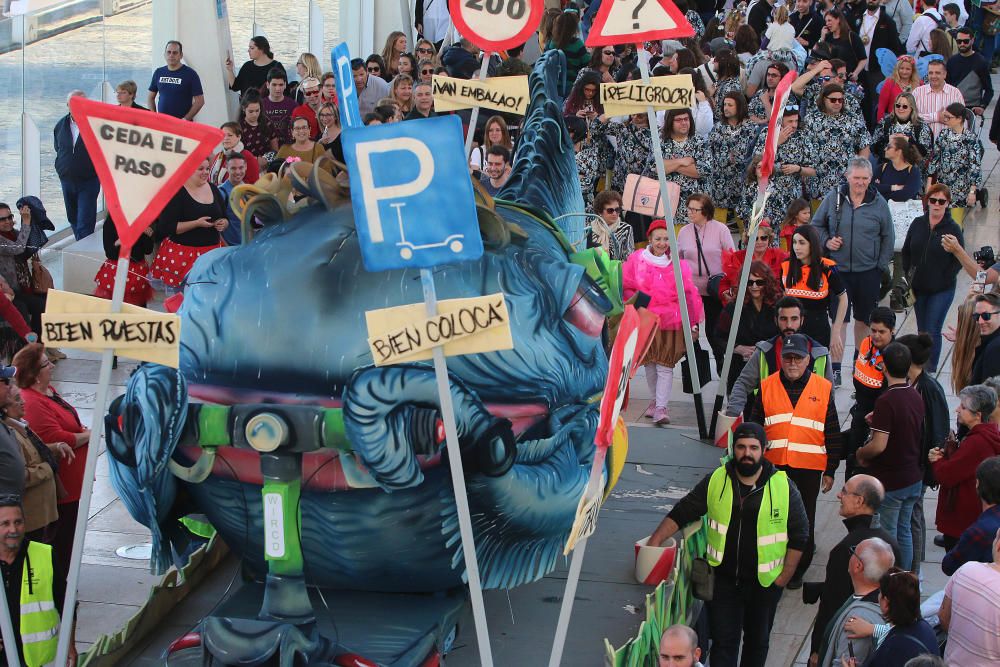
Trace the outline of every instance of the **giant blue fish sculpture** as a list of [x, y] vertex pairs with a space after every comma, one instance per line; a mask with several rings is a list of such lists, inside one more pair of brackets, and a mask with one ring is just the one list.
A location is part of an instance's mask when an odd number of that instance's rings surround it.
[[[163, 570], [184, 546], [178, 517], [200, 511], [243, 560], [245, 570], [268, 585], [409, 594], [447, 591], [463, 586], [465, 575], [455, 503], [443, 440], [433, 367], [427, 362], [375, 368], [367, 342], [365, 311], [423, 301], [418, 270], [369, 273], [363, 269], [354, 214], [345, 194], [315, 173], [298, 179], [315, 204], [288, 216], [279, 198], [260, 195], [246, 207], [265, 227], [245, 245], [217, 250], [199, 259], [188, 276], [183, 298], [180, 370], [142, 364], [132, 377], [125, 395], [113, 404], [108, 420], [113, 483], [134, 517], [151, 528], [154, 540], [153, 570]], [[447, 359], [482, 581], [486, 588], [508, 588], [539, 579], [554, 567], [569, 533], [591, 465], [599, 399], [608, 371], [602, 336], [605, 318], [621, 295], [608, 294], [570, 257], [576, 253], [554, 220], [583, 208], [572, 144], [563, 123], [558, 85], [566, 62], [558, 51], [541, 58], [531, 77], [531, 103], [516, 150], [512, 176], [495, 201], [478, 194], [479, 219], [486, 251], [480, 260], [435, 268], [439, 299], [504, 293], [510, 314], [514, 348]], [[263, 490], [276, 489], [299, 510], [284, 515], [299, 533], [291, 537], [300, 568], [277, 567], [266, 541]], [[284, 634], [253, 656], [272, 651], [309, 656], [314, 665], [336, 653], [314, 628]], [[232, 636], [239, 628], [232, 624], [204, 627], [248, 665], [254, 660]], [[384, 664], [421, 664], [416, 653]], [[273, 621], [277, 596], [269, 587]]]

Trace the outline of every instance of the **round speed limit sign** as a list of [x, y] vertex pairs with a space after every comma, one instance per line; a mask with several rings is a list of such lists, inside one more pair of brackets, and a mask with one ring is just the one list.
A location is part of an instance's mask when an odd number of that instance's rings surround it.
[[544, 0], [448, 0], [451, 16], [460, 34], [485, 51], [501, 51], [524, 44], [535, 32], [540, 25], [544, 7]]

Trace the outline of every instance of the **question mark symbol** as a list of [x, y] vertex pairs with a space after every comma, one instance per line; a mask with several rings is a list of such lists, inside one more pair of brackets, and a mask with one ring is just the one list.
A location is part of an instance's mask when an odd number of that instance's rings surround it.
[[631, 17], [634, 21], [633, 25], [633, 29], [639, 29], [640, 25], [638, 19], [638, 15], [640, 11], [646, 3], [647, 0], [640, 0], [633, 11]]

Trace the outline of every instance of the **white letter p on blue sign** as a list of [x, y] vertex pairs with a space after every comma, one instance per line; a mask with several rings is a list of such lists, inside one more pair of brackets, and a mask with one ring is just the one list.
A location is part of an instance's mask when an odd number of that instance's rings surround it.
[[472, 186], [465, 157], [461, 121], [453, 115], [359, 128], [345, 128], [342, 140], [352, 188], [352, 202], [365, 268], [370, 271], [429, 267], [480, 258], [483, 252]]

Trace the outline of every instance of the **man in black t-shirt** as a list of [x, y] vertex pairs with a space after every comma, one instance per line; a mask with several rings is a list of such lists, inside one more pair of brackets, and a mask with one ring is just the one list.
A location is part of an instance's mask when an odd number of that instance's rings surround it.
[[880, 509], [882, 527], [897, 540], [901, 554], [899, 566], [905, 570], [911, 569], [913, 546], [910, 520], [915, 504], [921, 496], [923, 473], [920, 464], [923, 431], [924, 405], [920, 394], [906, 382], [912, 356], [907, 346], [894, 342], [882, 349], [885, 379], [888, 389], [876, 400], [871, 419], [871, 436], [866, 444], [856, 451], [858, 464], [867, 467], [867, 472], [879, 480], [886, 489], [885, 497]]

